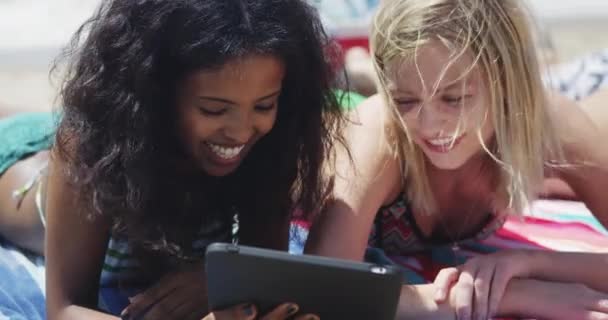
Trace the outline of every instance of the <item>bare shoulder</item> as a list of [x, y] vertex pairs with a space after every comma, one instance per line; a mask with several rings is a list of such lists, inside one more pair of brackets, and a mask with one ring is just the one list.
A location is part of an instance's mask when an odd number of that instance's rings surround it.
[[604, 137], [608, 137], [608, 88], [605, 88], [582, 100], [581, 99], [580, 105], [581, 107], [594, 123], [597, 127], [600, 132]]
[[376, 94], [363, 102], [354, 110], [349, 115], [349, 121], [346, 134], [349, 146], [353, 159], [362, 168], [370, 166], [375, 167], [381, 163], [387, 161], [391, 158], [390, 143], [386, 134], [389, 125], [388, 112], [386, 107], [381, 97]]
[[360, 127], [366, 129], [380, 129], [386, 126], [388, 118], [387, 116], [388, 110], [382, 97], [377, 94], [372, 96], [371, 96], [365, 100], [355, 109], [350, 112], [349, 117], [352, 127]]
[[345, 191], [352, 195], [354, 188], [364, 195], [371, 196], [370, 190], [380, 193], [379, 197], [384, 198], [393, 188], [398, 188], [401, 180], [399, 174], [400, 166], [389, 145], [394, 143], [386, 133], [389, 125], [388, 111], [381, 97], [376, 95], [369, 98], [351, 112], [346, 134], [347, 142], [351, 158], [342, 157], [338, 164], [339, 168], [337, 174], [345, 177], [344, 182], [348, 182]]
[[602, 120], [596, 109], [586, 108], [581, 104], [557, 94], [551, 94], [549, 112], [557, 133], [566, 153], [567, 160], [601, 162], [605, 162], [606, 158], [605, 148], [598, 148], [598, 141], [604, 141], [608, 136], [608, 121]]

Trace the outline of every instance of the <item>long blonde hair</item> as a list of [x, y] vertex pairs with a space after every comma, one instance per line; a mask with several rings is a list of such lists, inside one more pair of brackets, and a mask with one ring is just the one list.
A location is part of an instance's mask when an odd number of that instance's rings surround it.
[[428, 178], [424, 155], [412, 140], [387, 87], [389, 81], [386, 67], [388, 63], [395, 60], [412, 61], [416, 59], [416, 51], [430, 41], [438, 40], [452, 51], [454, 60], [465, 54], [472, 54], [474, 63], [469, 70], [476, 66], [480, 68], [489, 96], [489, 104], [487, 116], [495, 130], [492, 146], [487, 146], [481, 138], [480, 129], [477, 134], [485, 151], [496, 163], [500, 171], [497, 193], [508, 200], [508, 206], [518, 213], [528, 206], [542, 182], [545, 166], [550, 160], [563, 159], [563, 152], [548, 113], [548, 104], [540, 74], [530, 19], [520, 0], [384, 0], [376, 15], [372, 29], [371, 44], [375, 68], [379, 77], [381, 93], [390, 110], [392, 129], [387, 141], [403, 165], [406, 192], [415, 206], [428, 213], [436, 213], [436, 205]]

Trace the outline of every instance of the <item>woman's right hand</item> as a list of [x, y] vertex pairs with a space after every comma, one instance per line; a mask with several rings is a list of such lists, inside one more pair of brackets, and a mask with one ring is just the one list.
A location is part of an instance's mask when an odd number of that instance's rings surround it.
[[[260, 317], [259, 317], [257, 308], [252, 304], [242, 304], [220, 311], [216, 311], [211, 313], [201, 320], [252, 320], [256, 319], [265, 320], [284, 320], [289, 318], [298, 312], [299, 308], [298, 305], [290, 303], [286, 303], [281, 305], [280, 305], [268, 313]], [[312, 314], [298, 315], [294, 320], [319, 320], [318, 316]]]

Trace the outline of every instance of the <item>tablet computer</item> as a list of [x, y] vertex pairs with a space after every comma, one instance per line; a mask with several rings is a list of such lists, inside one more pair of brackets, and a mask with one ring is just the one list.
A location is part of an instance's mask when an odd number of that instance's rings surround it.
[[221, 310], [242, 303], [254, 303], [263, 314], [281, 303], [292, 302], [298, 304], [301, 314], [312, 313], [323, 319], [358, 319], [391, 320], [395, 318], [402, 282], [401, 272], [394, 267], [307, 255], [293, 255], [285, 252], [224, 243], [213, 243], [206, 249], [206, 266], [209, 306], [211, 310]]

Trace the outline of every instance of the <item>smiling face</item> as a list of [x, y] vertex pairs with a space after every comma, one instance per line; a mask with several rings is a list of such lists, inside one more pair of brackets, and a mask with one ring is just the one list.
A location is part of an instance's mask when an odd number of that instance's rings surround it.
[[456, 60], [450, 56], [451, 51], [438, 41], [432, 41], [418, 49], [415, 63], [396, 59], [387, 64], [388, 90], [404, 121], [413, 140], [435, 167], [449, 170], [459, 168], [482, 150], [478, 135], [479, 130], [484, 143], [488, 143], [494, 132], [490, 119], [487, 115], [489, 100], [481, 74], [477, 67], [469, 70], [473, 62], [469, 55], [464, 55]]
[[179, 135], [186, 151], [200, 169], [212, 176], [224, 176], [235, 171], [257, 141], [270, 132], [275, 122], [278, 107], [278, 99], [281, 92], [282, 82], [285, 72], [282, 61], [272, 56], [254, 55], [231, 61], [217, 69], [194, 72], [185, 78], [177, 92], [178, 122]]

